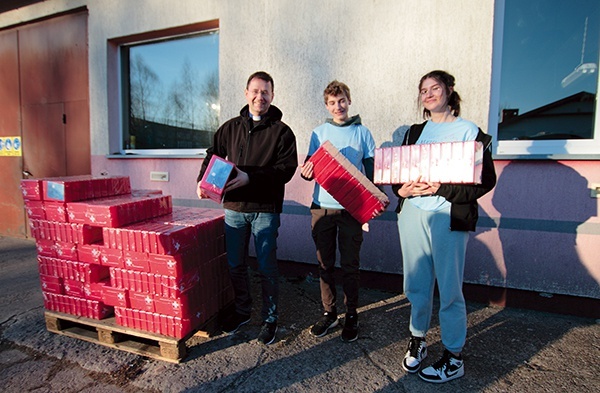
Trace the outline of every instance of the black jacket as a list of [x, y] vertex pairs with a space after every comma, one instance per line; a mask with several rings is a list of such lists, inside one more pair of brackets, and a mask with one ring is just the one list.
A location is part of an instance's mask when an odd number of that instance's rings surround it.
[[298, 165], [296, 143], [295, 137], [290, 127], [281, 121], [282, 112], [272, 104], [267, 113], [263, 115], [261, 121], [255, 124], [249, 114], [248, 104], [240, 112], [240, 116], [230, 119], [221, 126], [215, 134], [212, 147], [207, 150], [207, 155], [202, 164], [197, 180], [200, 181], [213, 154], [231, 161], [241, 170], [247, 173], [250, 180], [249, 184], [226, 193], [224, 197], [224, 208], [240, 212], [262, 212], [281, 213], [283, 202], [285, 184], [290, 181], [294, 174]]
[[[491, 146], [492, 137], [479, 130], [476, 140], [482, 142], [484, 146], [482, 177], [482, 183], [473, 185], [453, 184], [442, 184], [436, 194], [445, 198], [451, 203], [451, 222], [450, 229], [454, 231], [475, 231], [478, 218], [478, 206], [477, 199], [481, 197], [493, 189], [496, 183], [496, 175], [492, 157]], [[402, 145], [410, 145], [415, 144], [422, 132], [426, 123], [412, 125], [405, 135]], [[400, 200], [395, 212], [399, 213], [405, 200], [397, 194], [402, 185], [395, 185], [391, 187]]]

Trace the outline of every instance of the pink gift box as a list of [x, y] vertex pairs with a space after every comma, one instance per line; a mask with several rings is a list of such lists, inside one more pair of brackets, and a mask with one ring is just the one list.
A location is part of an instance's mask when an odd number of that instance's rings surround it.
[[236, 169], [234, 164], [220, 157], [213, 155], [200, 182], [200, 188], [206, 196], [218, 203], [221, 203], [223, 198], [225, 185], [226, 185], [229, 179], [235, 176]]
[[[375, 162], [381, 161], [384, 167], [391, 161], [392, 168], [397, 167], [399, 162], [399, 176], [392, 171], [392, 176], [389, 180], [384, 176], [377, 179], [376, 184], [400, 184], [416, 180], [445, 183], [470, 184], [480, 184], [483, 159], [483, 145], [476, 141], [467, 141], [465, 142], [452, 142], [401, 146], [399, 157], [394, 152], [395, 147], [377, 149]], [[390, 150], [393, 154], [390, 159]]]

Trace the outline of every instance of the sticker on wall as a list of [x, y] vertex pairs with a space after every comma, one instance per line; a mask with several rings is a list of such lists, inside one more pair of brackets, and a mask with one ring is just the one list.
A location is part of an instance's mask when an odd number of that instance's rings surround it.
[[22, 152], [21, 137], [15, 137], [9, 136], [7, 137], [0, 137], [0, 156], [22, 156]]

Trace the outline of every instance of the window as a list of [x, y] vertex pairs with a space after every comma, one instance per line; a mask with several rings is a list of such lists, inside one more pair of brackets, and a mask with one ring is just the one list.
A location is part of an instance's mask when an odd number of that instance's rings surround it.
[[219, 124], [219, 85], [218, 62], [219, 47], [218, 30], [211, 30], [121, 45], [120, 50], [122, 85], [122, 141], [121, 152], [131, 154], [197, 154], [212, 145], [212, 138]]
[[600, 157], [600, 137], [599, 104], [597, 99], [600, 25], [600, 3], [596, 0], [574, 0], [566, 2], [562, 0], [499, 0], [497, 4], [495, 26], [493, 91], [490, 115], [490, 133], [496, 133], [496, 156], [514, 156], [524, 158], [540, 158], [575, 159]]

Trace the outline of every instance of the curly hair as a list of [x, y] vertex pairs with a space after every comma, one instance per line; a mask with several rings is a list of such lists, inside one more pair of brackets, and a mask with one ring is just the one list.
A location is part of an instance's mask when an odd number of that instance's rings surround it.
[[350, 102], [351, 100], [350, 91], [349, 87], [345, 84], [336, 80], [334, 80], [328, 84], [323, 93], [325, 104], [327, 103], [328, 96], [332, 96], [345, 95]]

